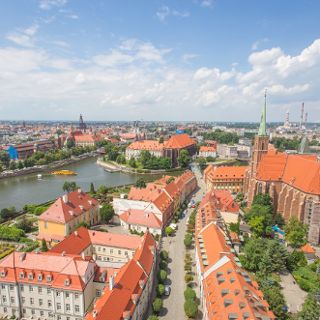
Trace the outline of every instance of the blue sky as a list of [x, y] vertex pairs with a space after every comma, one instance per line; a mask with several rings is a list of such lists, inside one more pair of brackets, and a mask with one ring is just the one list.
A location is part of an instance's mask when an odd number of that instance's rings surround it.
[[320, 98], [318, 93], [320, 64], [319, 14], [320, 2], [316, 0], [272, 0], [264, 1], [242, 0], [116, 0], [8, 0], [0, 2], [0, 119], [77, 119], [79, 113], [83, 113], [86, 119], [95, 120], [171, 120], [254, 121], [259, 119], [264, 89], [268, 87], [269, 121], [283, 120], [286, 110], [290, 110], [291, 120], [298, 120], [300, 103], [304, 100], [310, 121], [320, 121]]

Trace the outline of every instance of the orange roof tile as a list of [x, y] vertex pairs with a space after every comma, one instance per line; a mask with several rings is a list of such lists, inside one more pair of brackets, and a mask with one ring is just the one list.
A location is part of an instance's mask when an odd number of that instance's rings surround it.
[[165, 148], [170, 149], [180, 149], [188, 147], [194, 145], [196, 145], [196, 143], [193, 139], [192, 140], [188, 134], [177, 134], [179, 135], [174, 135], [170, 137], [171, 138], [164, 143]]
[[130, 144], [127, 148], [127, 149], [136, 150], [140, 150], [157, 151], [162, 151], [163, 149], [163, 144], [158, 142], [157, 140], [142, 140], [140, 141], [136, 141]]
[[142, 210], [130, 209], [129, 210], [124, 212], [119, 216], [120, 220], [121, 220], [131, 225], [138, 225], [145, 226], [150, 228], [154, 228], [161, 229], [162, 227], [162, 223], [153, 212], [146, 212]]

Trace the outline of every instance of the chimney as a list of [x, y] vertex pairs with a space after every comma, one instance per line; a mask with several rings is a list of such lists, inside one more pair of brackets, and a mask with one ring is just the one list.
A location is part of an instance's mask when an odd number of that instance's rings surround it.
[[131, 297], [133, 304], [135, 304], [136, 305], [138, 301], [138, 296], [139, 298], [138, 294], [132, 294]]
[[82, 210], [83, 212], [84, 208], [83, 205], [79, 205], [80, 210]]
[[61, 256], [65, 256], [65, 252], [64, 250], [61, 254]]
[[95, 310], [93, 310], [93, 318], [96, 318], [97, 314], [97, 311]]
[[97, 255], [94, 253], [92, 256], [93, 260], [96, 261], [97, 259]]
[[21, 254], [20, 257], [20, 261], [24, 261], [26, 257], [26, 253], [25, 252]]
[[115, 277], [111, 276], [109, 278], [109, 290], [112, 291], [114, 287], [114, 278]]
[[85, 253], [83, 251], [81, 254], [81, 257], [84, 261], [85, 259]]
[[126, 320], [130, 320], [131, 314], [130, 316], [130, 311], [124, 311], [123, 314], [123, 319]]
[[81, 195], [82, 191], [80, 187], [78, 190], [78, 194], [79, 192]]
[[75, 231], [74, 234], [77, 238], [78, 236], [78, 231]]
[[67, 203], [68, 201], [68, 195], [66, 194], [62, 196], [62, 199], [64, 203]]

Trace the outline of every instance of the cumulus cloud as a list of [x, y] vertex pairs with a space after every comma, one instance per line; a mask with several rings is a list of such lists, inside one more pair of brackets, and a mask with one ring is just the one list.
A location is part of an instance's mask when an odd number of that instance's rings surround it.
[[173, 17], [186, 18], [190, 16], [190, 13], [186, 11], [180, 11], [173, 9], [172, 9], [167, 6], [161, 6], [156, 13], [157, 18], [161, 21], [165, 21], [168, 17], [173, 16]]
[[[249, 121], [258, 120], [263, 100], [264, 89], [268, 87], [269, 97], [268, 117], [272, 120], [279, 120], [279, 110], [299, 108], [301, 101], [305, 101], [311, 119], [317, 120], [320, 101], [318, 91], [320, 81], [318, 76], [320, 68], [320, 39], [315, 40], [312, 44], [293, 57], [278, 47], [251, 53], [248, 57], [249, 67], [247, 71], [240, 72], [237, 65], [224, 69], [204, 66], [196, 69], [185, 65], [171, 65], [172, 50], [168, 48], [161, 48], [150, 42], [144, 42], [137, 39], [129, 39], [121, 42], [108, 52], [90, 57], [85, 61], [78, 58], [63, 59], [36, 48], [16, 48], [8, 47], [0, 48], [0, 102], [2, 113], [12, 118], [29, 118], [74, 119], [80, 111], [90, 118], [112, 120], [129, 119], [133, 120], [139, 118], [159, 120], [235, 120]], [[19, 106], [30, 106], [25, 113]], [[45, 105], [51, 110], [42, 111]]]
[[67, 0], [40, 0], [39, 3], [39, 8], [45, 10], [49, 10], [53, 8], [54, 7], [62, 7], [67, 4]]
[[6, 39], [16, 44], [21, 46], [30, 47], [34, 45], [34, 41], [35, 41], [34, 37], [37, 31], [39, 26], [36, 24], [34, 24], [29, 27], [25, 29], [18, 29], [17, 31], [8, 33], [6, 37]]

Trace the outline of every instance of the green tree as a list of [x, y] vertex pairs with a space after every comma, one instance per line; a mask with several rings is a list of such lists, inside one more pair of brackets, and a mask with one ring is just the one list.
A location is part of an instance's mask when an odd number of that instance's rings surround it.
[[18, 169], [23, 169], [24, 167], [23, 162], [19, 160], [18, 163]]
[[24, 215], [16, 224], [16, 226], [17, 228], [22, 230], [26, 233], [30, 232], [32, 229], [33, 224], [31, 220], [28, 220]]
[[41, 251], [43, 252], [47, 252], [48, 250], [47, 244], [45, 240], [46, 239], [42, 239], [41, 244]]
[[15, 161], [11, 161], [9, 167], [10, 170], [14, 170], [17, 169], [17, 165]]
[[286, 225], [284, 229], [285, 231], [285, 238], [287, 243], [294, 248], [299, 248], [306, 244], [307, 242], [307, 226], [295, 218], [291, 218]]
[[2, 221], [10, 219], [14, 217], [17, 213], [15, 207], [11, 207], [9, 208], [5, 208], [1, 209], [0, 214], [0, 218]]
[[195, 300], [196, 298], [196, 294], [194, 290], [191, 288], [189, 287], [188, 286], [184, 292], [185, 301], [186, 300]]
[[110, 221], [113, 217], [115, 213], [114, 210], [113, 206], [109, 203], [108, 203], [106, 204], [105, 204], [101, 207], [100, 212], [101, 218], [105, 223], [109, 223]]
[[315, 320], [320, 319], [320, 307], [319, 298], [320, 294], [319, 289], [318, 291], [310, 293], [308, 295], [303, 304], [302, 309], [298, 314], [298, 320]]
[[164, 296], [163, 295], [165, 291], [165, 288], [163, 284], [159, 283], [161, 284], [158, 284], [157, 289], [157, 293], [158, 297]]
[[252, 216], [249, 221], [248, 223], [252, 232], [253, 232], [253, 235], [258, 238], [262, 237], [265, 233], [265, 217], [263, 216]]
[[167, 179], [166, 183], [167, 185], [174, 181], [175, 181], [175, 177], [173, 176], [171, 176], [171, 177]]
[[287, 261], [287, 267], [290, 272], [294, 272], [293, 271], [298, 269], [298, 268], [307, 266], [307, 260], [303, 252], [295, 250], [289, 254]]
[[168, 251], [164, 250], [163, 249], [160, 253], [160, 258], [163, 260], [168, 261], [169, 255]]
[[270, 308], [274, 313], [279, 320], [283, 320], [287, 319], [286, 304], [284, 297], [279, 287], [275, 285], [269, 285], [261, 288], [264, 294], [264, 298], [269, 302]]
[[167, 272], [165, 270], [161, 269], [160, 269], [158, 273], [158, 281], [163, 284], [164, 284], [164, 283], [167, 278]]
[[229, 226], [229, 230], [232, 232], [234, 232], [238, 234], [240, 233], [240, 223], [238, 222], [236, 223], [230, 223]]
[[184, 238], [184, 243], [186, 248], [190, 248], [192, 245], [192, 235], [190, 233], [186, 233], [185, 237]]
[[198, 311], [198, 307], [197, 303], [193, 300], [186, 300], [184, 304], [184, 309], [186, 316], [193, 319], [196, 318]]
[[131, 168], [136, 168], [137, 166], [135, 159], [133, 157], [131, 158], [130, 158], [129, 162], [129, 166], [133, 167]]
[[181, 150], [178, 158], [178, 162], [180, 167], [185, 168], [188, 166], [191, 160], [190, 155], [189, 157], [189, 152], [186, 150]]
[[171, 236], [174, 232], [174, 229], [169, 226], [168, 225], [165, 229], [165, 232], [167, 236]]
[[159, 314], [162, 308], [163, 304], [163, 302], [161, 298], [155, 298], [152, 304], [152, 306], [154, 313]]
[[159, 319], [157, 315], [150, 315], [147, 320], [159, 320]]
[[95, 190], [93, 182], [91, 182], [90, 187], [90, 192], [91, 194], [95, 194]]
[[77, 182], [71, 181], [73, 182], [65, 181], [62, 188], [63, 190], [64, 191], [68, 193], [72, 191], [75, 191], [78, 187], [76, 183]]
[[5, 151], [1, 150], [0, 153], [0, 163], [4, 166], [2, 167], [8, 168], [8, 167], [10, 163], [10, 158], [9, 154]]
[[142, 189], [140, 188], [144, 188], [146, 187], [146, 183], [144, 179], [143, 178], [139, 178], [136, 182], [135, 185], [136, 187]]

